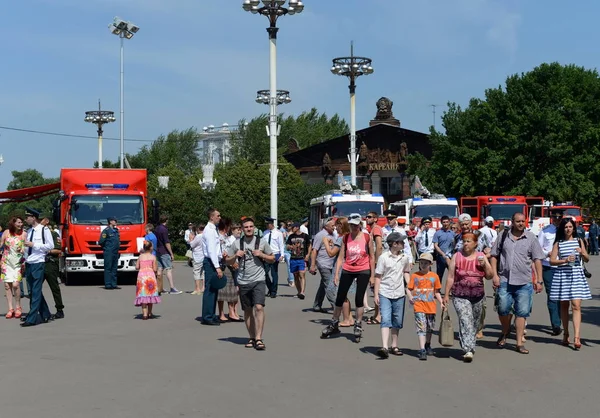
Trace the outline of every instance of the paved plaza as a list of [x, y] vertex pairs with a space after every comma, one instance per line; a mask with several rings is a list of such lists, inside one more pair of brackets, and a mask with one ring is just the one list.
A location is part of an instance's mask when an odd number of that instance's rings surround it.
[[[200, 325], [201, 297], [188, 294], [163, 296], [163, 302], [154, 309], [161, 318], [142, 322], [134, 305], [135, 288], [128, 285], [117, 291], [105, 291], [97, 285], [62, 287], [66, 318], [22, 330], [17, 319], [0, 320], [0, 391], [1, 417], [33, 418], [99, 417], [213, 417], [217, 418], [294, 417], [535, 417], [598, 416], [596, 401], [600, 368], [600, 257], [592, 257], [590, 282], [595, 299], [583, 302], [582, 348], [580, 353], [560, 345], [561, 337], [550, 337], [544, 295], [536, 295], [528, 336], [529, 356], [515, 353], [512, 338], [503, 350], [495, 347], [500, 325], [488, 297], [488, 325], [472, 364], [463, 364], [458, 342], [450, 349], [435, 348], [437, 355], [425, 362], [418, 360], [412, 310], [407, 309], [404, 328], [400, 333], [400, 344], [405, 356], [379, 360], [374, 354], [381, 343], [378, 325], [367, 325], [361, 344], [350, 342], [351, 328], [344, 328], [341, 336], [327, 340], [318, 339], [327, 315], [312, 312], [312, 304], [318, 277], [308, 275], [307, 298], [303, 301], [293, 297], [294, 289], [281, 287], [278, 299], [267, 299], [264, 353], [242, 347], [247, 339], [244, 323], [227, 323], [215, 328]], [[192, 270], [180, 262], [174, 271], [177, 288], [193, 290]], [[456, 332], [458, 327], [454, 310], [450, 308]], [[47, 287], [44, 296], [52, 298]], [[4, 300], [0, 312], [5, 312]]]

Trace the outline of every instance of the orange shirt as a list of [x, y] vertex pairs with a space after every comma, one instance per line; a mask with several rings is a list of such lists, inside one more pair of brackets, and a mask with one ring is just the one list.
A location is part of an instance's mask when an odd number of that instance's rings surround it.
[[410, 281], [407, 288], [412, 293], [414, 302], [414, 312], [416, 313], [435, 314], [437, 309], [435, 295], [436, 291], [441, 290], [441, 285], [439, 277], [435, 272], [429, 272], [425, 274], [420, 272], [411, 273]]

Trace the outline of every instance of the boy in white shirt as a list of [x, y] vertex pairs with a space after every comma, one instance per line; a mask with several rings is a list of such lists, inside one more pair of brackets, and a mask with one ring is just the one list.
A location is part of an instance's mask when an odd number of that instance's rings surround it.
[[[389, 251], [382, 254], [379, 258], [375, 272], [375, 303], [380, 306], [381, 322], [382, 348], [377, 351], [377, 355], [383, 359], [387, 359], [390, 353], [399, 356], [403, 354], [398, 347], [398, 337], [399, 331], [403, 326], [403, 322], [405, 302], [405, 284], [410, 280], [410, 264], [409, 259], [404, 252], [404, 241], [407, 235], [402, 232], [392, 232], [387, 236], [386, 241], [389, 246]], [[392, 336], [392, 347], [388, 350], [390, 327]]]

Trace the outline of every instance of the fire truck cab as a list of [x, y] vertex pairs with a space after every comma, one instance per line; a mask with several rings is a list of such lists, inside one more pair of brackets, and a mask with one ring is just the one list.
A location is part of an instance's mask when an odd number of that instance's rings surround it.
[[448, 216], [452, 221], [456, 221], [458, 217], [459, 206], [456, 198], [450, 197], [446, 197], [440, 194], [433, 194], [428, 197], [416, 197], [407, 199], [390, 204], [390, 209], [395, 210], [399, 218], [404, 218], [407, 224], [413, 223], [418, 224], [423, 217], [431, 217], [434, 228], [441, 228], [441, 216]]
[[376, 212], [379, 216], [378, 223], [383, 226], [386, 223], [383, 217], [384, 207], [384, 199], [382, 195], [377, 193], [373, 194], [360, 190], [355, 190], [346, 192], [341, 190], [332, 190], [319, 197], [312, 199], [310, 205], [309, 233], [312, 237], [321, 229], [325, 220], [331, 217], [347, 216], [353, 213], [359, 213], [364, 220], [368, 212]]
[[498, 227], [502, 223], [505, 225], [510, 225], [513, 214], [518, 212], [528, 216], [528, 204], [534, 204], [537, 202], [543, 202], [543, 198], [536, 197], [514, 196], [479, 196], [475, 197], [465, 197], [461, 198], [461, 212], [471, 215], [473, 222], [473, 228], [477, 229], [485, 225], [484, 220], [488, 215], [494, 217], [494, 227]]

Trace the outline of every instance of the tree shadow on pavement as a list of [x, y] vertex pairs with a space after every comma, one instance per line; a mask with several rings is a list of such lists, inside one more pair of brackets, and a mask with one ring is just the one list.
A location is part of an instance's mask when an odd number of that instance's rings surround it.
[[582, 305], [581, 309], [582, 315], [582, 322], [598, 326], [600, 326], [600, 307], [596, 306], [586, 306], [584, 305], [586, 301], [582, 301]]

